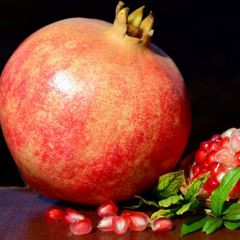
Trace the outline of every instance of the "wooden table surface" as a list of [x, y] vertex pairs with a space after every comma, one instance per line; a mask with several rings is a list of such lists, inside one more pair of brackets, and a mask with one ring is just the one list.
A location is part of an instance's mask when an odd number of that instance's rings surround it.
[[34, 192], [24, 188], [11, 187], [11, 188], [0, 187], [0, 240], [66, 240], [64, 239], [95, 240], [169, 240], [173, 239], [200, 240], [209, 240], [214, 239], [223, 240], [236, 240], [240, 239], [240, 230], [234, 231], [229, 231], [225, 229], [222, 229], [212, 234], [207, 235], [200, 232], [181, 237], [179, 233], [181, 224], [183, 220], [178, 220], [174, 221], [175, 229], [164, 234], [154, 233], [150, 231], [138, 232], [134, 232], [128, 231], [125, 235], [119, 236], [111, 232], [101, 232], [95, 229], [91, 234], [80, 236], [76, 236], [70, 233], [67, 225], [59, 223], [47, 223], [43, 217], [43, 213], [46, 208], [50, 206], [59, 206], [72, 207], [82, 211], [93, 220], [93, 224], [96, 225], [97, 221], [99, 220], [94, 209], [84, 206], [73, 206], [68, 203], [63, 203], [47, 199]]

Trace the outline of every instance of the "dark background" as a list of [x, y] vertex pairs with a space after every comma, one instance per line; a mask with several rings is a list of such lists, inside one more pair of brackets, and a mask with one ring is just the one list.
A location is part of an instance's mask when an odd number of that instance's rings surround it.
[[[220, 133], [231, 127], [239, 127], [240, 117], [239, 105], [240, 77], [240, 16], [237, 5], [229, 1], [216, 2], [212, 1], [205, 2], [201, 1], [157, 0], [142, 1], [138, 0], [124, 1], [133, 9], [145, 4], [147, 10], [153, 9], [155, 16], [155, 21], [153, 42], [163, 49], [174, 59], [184, 78], [190, 95], [192, 111], [192, 129], [190, 139], [184, 155], [198, 147], [200, 141], [208, 139], [212, 134]], [[82, 17], [97, 18], [112, 22], [114, 18], [115, 7], [118, 1], [114, 0], [90, 0], [86, 1], [76, 0], [68, 0], [64, 1], [56, 0], [47, 1], [41, 0], [0, 0], [0, 73], [10, 56], [16, 48], [25, 38], [38, 29], [48, 24], [61, 19], [72, 17]], [[5, 143], [1, 132], [0, 137], [0, 185], [23, 185], [22, 181]]]

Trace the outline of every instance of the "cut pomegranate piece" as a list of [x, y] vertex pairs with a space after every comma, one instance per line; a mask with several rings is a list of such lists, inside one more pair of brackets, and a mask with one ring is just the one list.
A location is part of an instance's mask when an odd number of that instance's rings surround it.
[[46, 209], [44, 213], [44, 215], [47, 221], [50, 222], [62, 222], [64, 218], [64, 211], [61, 209], [53, 207], [49, 207], [51, 208]]
[[114, 216], [112, 220], [113, 227], [113, 231], [117, 234], [119, 235], [123, 235], [128, 229], [130, 225], [130, 220], [129, 216], [125, 215], [123, 216]]
[[[196, 152], [194, 162], [191, 169], [190, 182], [204, 175], [205, 173], [210, 172], [209, 178], [205, 184], [204, 183], [203, 188], [208, 194], [207, 198], [216, 188], [221, 182], [226, 173], [232, 169], [240, 165], [240, 129], [232, 128], [223, 133], [222, 135], [215, 135], [208, 141], [204, 141]], [[231, 193], [230, 198], [233, 196], [239, 196], [240, 188], [237, 183], [237, 185]]]
[[148, 215], [142, 212], [132, 211], [122, 211], [124, 212], [120, 215], [123, 216], [128, 216], [130, 218], [130, 222], [129, 229], [133, 231], [144, 231], [146, 228], [149, 222], [149, 218]]
[[81, 221], [82, 220], [86, 217], [82, 214], [81, 213], [69, 208], [68, 207], [65, 211], [64, 219], [63, 222], [67, 224], [69, 224]]
[[154, 232], [162, 232], [160, 233], [166, 232], [172, 229], [173, 227], [173, 223], [170, 219], [162, 217], [157, 219], [152, 222], [151, 223], [151, 227]]
[[92, 230], [92, 224], [90, 219], [88, 218], [86, 218], [78, 222], [71, 223], [69, 227], [70, 231], [75, 235], [84, 235], [90, 233]]
[[113, 226], [112, 221], [114, 216], [109, 216], [102, 218], [99, 222], [97, 226], [97, 227], [99, 230], [104, 232], [109, 231], [113, 231]]
[[104, 217], [108, 216], [117, 215], [118, 209], [118, 207], [111, 201], [109, 201], [103, 204], [98, 207], [97, 212], [100, 217]]

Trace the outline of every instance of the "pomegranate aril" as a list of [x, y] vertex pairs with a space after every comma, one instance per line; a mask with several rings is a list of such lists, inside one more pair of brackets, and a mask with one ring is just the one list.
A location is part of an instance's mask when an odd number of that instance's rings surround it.
[[232, 133], [231, 137], [230, 138], [230, 145], [233, 151], [236, 152], [240, 151], [240, 131], [238, 130], [234, 130]]
[[222, 137], [220, 134], [217, 134], [213, 135], [210, 139], [210, 141], [221, 141]]
[[232, 190], [229, 196], [230, 196], [231, 199], [235, 199], [240, 197], [240, 181], [238, 181]]
[[202, 142], [200, 145], [200, 149], [206, 152], [209, 151], [209, 141], [204, 141], [206, 142]]
[[226, 173], [226, 169], [225, 168], [221, 163], [217, 162], [213, 162], [209, 165], [209, 169], [213, 177], [214, 175], [215, 179], [217, 176], [223, 173], [225, 174]]
[[64, 211], [61, 209], [53, 207], [49, 207], [51, 208], [46, 209], [44, 215], [47, 221], [50, 222], [62, 222], [64, 217]]
[[192, 168], [192, 174], [195, 175], [199, 173], [200, 169], [201, 169], [199, 164], [194, 164]]
[[234, 162], [236, 166], [240, 166], [240, 151], [238, 151], [234, 156]]
[[86, 217], [82, 214], [81, 213], [69, 208], [68, 208], [65, 210], [64, 223], [69, 224], [81, 221], [82, 220]]
[[[208, 172], [209, 172], [209, 169], [205, 168], [201, 168], [199, 172], [195, 175], [194, 174], [194, 179], [197, 178], [201, 177]], [[201, 167], [201, 166], [200, 165], [200, 167]]]
[[199, 163], [203, 161], [204, 161], [204, 160], [206, 156], [206, 152], [200, 149], [198, 150], [197, 151], [195, 155], [195, 162]]
[[161, 233], [171, 230], [173, 228], [173, 224], [171, 220], [167, 218], [166, 218], [162, 217], [164, 218], [159, 218], [155, 220], [151, 223], [151, 227], [154, 232], [161, 232]]
[[212, 151], [208, 153], [206, 157], [206, 161], [205, 162], [207, 165], [212, 163], [214, 160], [214, 156], [215, 158], [216, 151]]
[[130, 220], [129, 216], [125, 215], [126, 216], [114, 216], [112, 220], [113, 230], [116, 234], [120, 235], [125, 234], [128, 229], [130, 225]]
[[90, 233], [92, 230], [92, 224], [90, 219], [88, 218], [86, 218], [78, 222], [71, 223], [69, 227], [70, 231], [75, 235], [84, 235]]
[[117, 215], [118, 209], [116, 205], [111, 201], [109, 201], [103, 204], [98, 207], [97, 212], [100, 217], [104, 217], [108, 216]]
[[102, 218], [99, 222], [97, 226], [97, 227], [99, 230], [104, 232], [109, 231], [113, 231], [113, 229], [112, 220], [114, 216], [109, 216]]
[[222, 148], [224, 146], [230, 147], [229, 146], [229, 138], [227, 137], [223, 137], [221, 143]]
[[133, 231], [144, 231], [148, 225], [149, 219], [148, 215], [142, 212], [132, 211], [123, 211], [122, 215], [120, 216], [125, 216], [125, 215], [129, 216], [130, 220], [130, 224], [129, 229]]
[[216, 189], [219, 185], [220, 184], [217, 179], [213, 177], [210, 175], [207, 181], [204, 185], [203, 187], [209, 195], [213, 192], [212, 191]]
[[220, 142], [213, 141], [215, 142], [211, 142], [209, 145], [209, 152], [214, 151], [216, 152], [217, 151], [221, 148], [221, 142], [219, 141]]

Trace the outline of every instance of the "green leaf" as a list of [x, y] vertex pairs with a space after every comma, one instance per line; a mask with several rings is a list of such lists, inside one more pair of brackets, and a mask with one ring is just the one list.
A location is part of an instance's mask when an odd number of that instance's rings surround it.
[[174, 195], [159, 201], [158, 203], [160, 207], [168, 207], [172, 205], [180, 203], [183, 199], [183, 196], [181, 195]]
[[181, 236], [197, 231], [201, 229], [210, 218], [210, 216], [202, 216], [198, 217], [194, 217], [190, 219], [183, 224], [181, 228]]
[[210, 200], [211, 200], [211, 202], [210, 206], [212, 210], [213, 213], [217, 216], [221, 216], [224, 203], [227, 199], [229, 194], [239, 179], [240, 177], [240, 167], [233, 169], [226, 174], [223, 178], [220, 185], [212, 192]]
[[139, 203], [135, 205], [131, 206], [127, 206], [123, 208], [132, 209], [137, 209], [141, 207], [141, 206], [145, 204], [150, 206], [159, 207], [159, 205], [154, 201], [147, 200], [143, 198], [140, 196], [135, 196], [135, 198], [140, 199]]
[[233, 221], [235, 222], [227, 221], [225, 219], [224, 224], [224, 225], [227, 229], [231, 230], [235, 230], [240, 227], [240, 221]]
[[225, 214], [223, 218], [227, 220], [233, 221], [238, 220], [240, 220], [240, 209], [235, 209], [237, 210], [233, 210]]
[[189, 202], [193, 201], [195, 199], [196, 195], [200, 190], [204, 184], [207, 180], [209, 176], [210, 173], [208, 173], [204, 175], [200, 178], [194, 180], [189, 186], [186, 194], [185, 195], [185, 200]]
[[181, 171], [169, 173], [163, 175], [159, 177], [159, 179], [158, 184], [156, 189], [157, 195], [160, 198], [166, 198], [177, 194], [185, 178], [184, 176], [184, 172], [182, 169]]
[[151, 206], [159, 207], [159, 206], [155, 201], [147, 200], [140, 196], [135, 196], [135, 198], [137, 198], [141, 200], [144, 204]]
[[217, 218], [213, 217], [209, 219], [204, 225], [202, 231], [207, 233], [208, 234], [209, 234], [215, 231], [220, 228], [223, 224], [223, 219], [221, 218]]
[[236, 210], [240, 210], [240, 203], [234, 203], [229, 206], [228, 205], [227, 209], [222, 213], [225, 214], [232, 212]]
[[161, 209], [155, 212], [151, 215], [150, 220], [153, 220], [162, 216], [164, 216], [168, 218], [174, 217], [176, 214], [176, 210], [177, 212], [178, 208], [175, 208], [171, 209]]
[[192, 203], [191, 202], [186, 204], [184, 204], [181, 208], [180, 207], [176, 213], [177, 215], [181, 215], [186, 212], [190, 209]]

